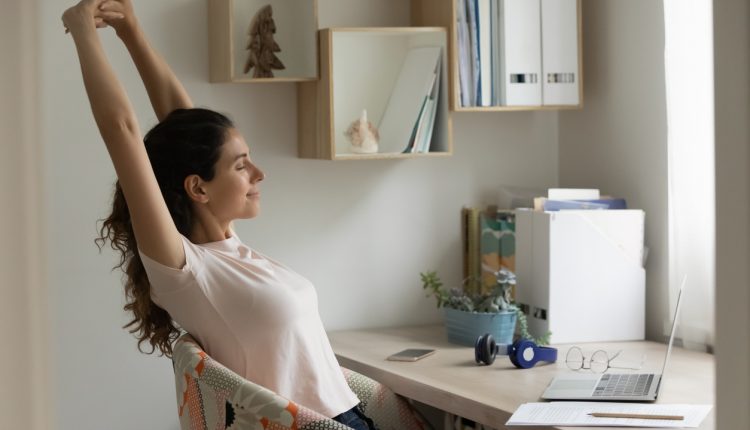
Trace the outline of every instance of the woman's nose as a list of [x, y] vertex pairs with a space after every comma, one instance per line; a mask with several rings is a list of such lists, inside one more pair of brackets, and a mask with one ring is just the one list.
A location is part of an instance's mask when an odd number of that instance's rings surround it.
[[254, 174], [253, 176], [252, 174], [251, 181], [253, 182], [257, 182], [261, 181], [265, 179], [265, 174], [261, 169], [254, 165], [253, 164]]

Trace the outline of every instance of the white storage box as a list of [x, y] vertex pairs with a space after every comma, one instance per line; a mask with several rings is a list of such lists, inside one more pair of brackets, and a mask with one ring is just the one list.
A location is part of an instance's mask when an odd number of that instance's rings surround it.
[[550, 331], [552, 343], [569, 343], [603, 341], [642, 340], [645, 336], [645, 271], [643, 267], [644, 214], [643, 210], [571, 210], [548, 212], [519, 209], [516, 213], [516, 270], [517, 278], [516, 301], [526, 309], [530, 334], [538, 336]]

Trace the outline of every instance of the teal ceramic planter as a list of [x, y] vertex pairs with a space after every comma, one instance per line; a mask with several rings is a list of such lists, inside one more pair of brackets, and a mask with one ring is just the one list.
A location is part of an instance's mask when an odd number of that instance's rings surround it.
[[490, 333], [498, 344], [512, 344], [515, 330], [517, 315], [515, 311], [508, 311], [497, 313], [488, 313], [470, 312], [447, 308], [444, 308], [445, 322], [446, 329], [449, 342], [473, 347], [475, 342], [478, 337], [486, 333]]

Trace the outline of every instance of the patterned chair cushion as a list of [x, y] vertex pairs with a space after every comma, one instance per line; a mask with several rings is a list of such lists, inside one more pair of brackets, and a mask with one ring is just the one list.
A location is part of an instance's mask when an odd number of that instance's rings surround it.
[[[190, 335], [185, 334], [176, 341], [173, 353], [179, 420], [182, 430], [253, 430], [257, 429], [280, 430], [346, 430], [351, 428], [295, 403], [263, 387], [244, 379], [208, 356]], [[406, 400], [379, 383], [358, 373], [342, 368], [345, 376], [351, 388], [361, 401], [364, 413], [371, 417], [380, 430], [425, 429], [427, 425]]]

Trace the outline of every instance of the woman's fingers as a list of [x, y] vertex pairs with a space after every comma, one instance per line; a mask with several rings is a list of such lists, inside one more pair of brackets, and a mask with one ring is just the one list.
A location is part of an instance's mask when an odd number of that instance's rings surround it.
[[99, 11], [96, 16], [96, 18], [105, 20], [113, 20], [120, 19], [124, 18], [124, 14], [120, 13], [121, 12], [105, 11]]
[[75, 6], [78, 7], [84, 8], [92, 11], [98, 8], [105, 0], [82, 0]]
[[78, 4], [68, 9], [63, 15], [63, 23], [66, 33], [81, 26], [90, 25], [92, 17], [96, 28], [103, 28], [108, 27], [110, 23], [116, 22], [125, 18], [125, 11], [121, 2], [112, 0], [81, 0]]
[[118, 1], [111, 0], [107, 0], [99, 5], [99, 10], [101, 11], [124, 12], [124, 7], [122, 3]]

